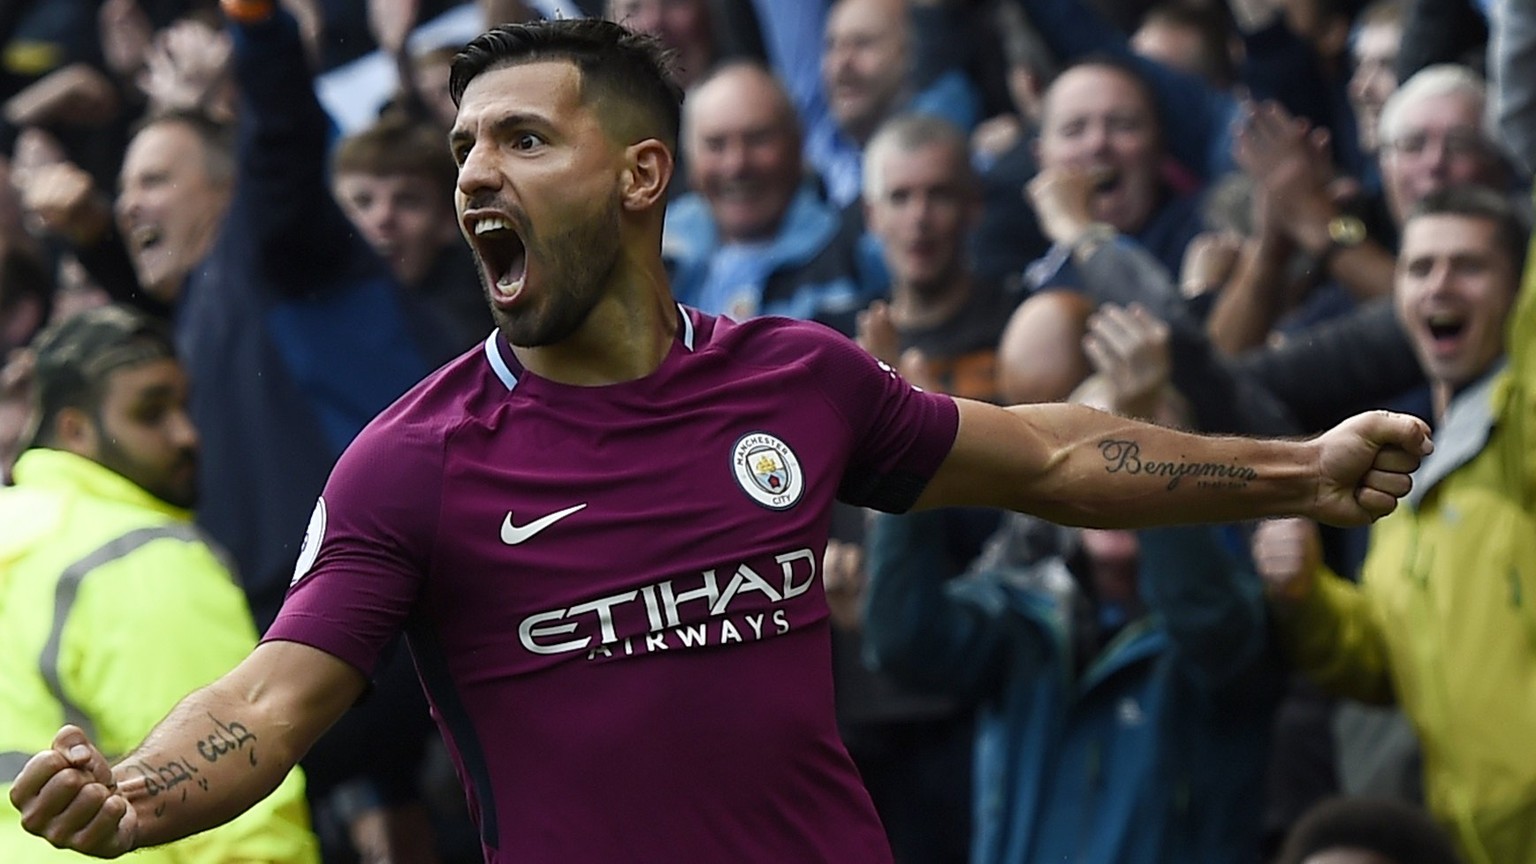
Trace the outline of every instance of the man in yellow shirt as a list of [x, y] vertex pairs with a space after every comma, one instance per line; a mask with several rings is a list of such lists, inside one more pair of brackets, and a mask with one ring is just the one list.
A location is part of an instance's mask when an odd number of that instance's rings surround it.
[[1375, 524], [1358, 587], [1320, 567], [1315, 530], [1288, 520], [1264, 525], [1255, 540], [1257, 561], [1270, 586], [1288, 651], [1313, 678], [1336, 694], [1374, 703], [1396, 702], [1412, 722], [1422, 743], [1427, 804], [1439, 822], [1454, 836], [1468, 864], [1528, 864], [1536, 861], [1536, 748], [1528, 731], [1536, 726], [1536, 288], [1536, 272], [1526, 272], [1524, 291], [1519, 290], [1529, 236], [1505, 198], [1491, 191], [1462, 188], [1429, 195], [1405, 223], [1394, 288], [1397, 314], [1431, 383], [1437, 408], [1437, 449], [1414, 474], [1414, 489], [1397, 510]]
[[[84, 859], [26, 833], [5, 792], [32, 753], [50, 745], [63, 722], [86, 729], [108, 754], [126, 754], [180, 698], [235, 666], [255, 644], [256, 633], [240, 589], [219, 553], [191, 524], [199, 439], [186, 413], [187, 381], [165, 332], [147, 318], [123, 308], [106, 307], [85, 312], [43, 333], [36, 343], [36, 417], [31, 445], [16, 462], [15, 485], [0, 492], [0, 862], [30, 864]], [[227, 862], [315, 862], [319, 859], [297, 768], [262, 804], [226, 826], [139, 854], [142, 864], [223, 864]], [[200, 761], [253, 758], [250, 734], [236, 722], [201, 744], [195, 756], [165, 765], [145, 765], [141, 771], [164, 786], [204, 783]]]

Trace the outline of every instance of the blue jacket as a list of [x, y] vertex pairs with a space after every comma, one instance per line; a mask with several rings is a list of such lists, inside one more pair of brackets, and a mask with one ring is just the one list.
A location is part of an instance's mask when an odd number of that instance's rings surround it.
[[212, 250], [189, 276], [174, 313], [178, 348], [194, 383], [190, 408], [204, 442], [198, 522], [234, 555], [260, 627], [270, 618], [287, 587], [308, 516], [337, 456], [364, 424], [431, 369], [409, 325], [408, 302], [387, 268], [352, 228], [330, 194], [325, 165], [331, 125], [317, 102], [295, 22], [283, 12], [260, 24], [232, 26], [234, 72], [243, 97], [235, 194]]
[[1269, 643], [1261, 589], [1248, 564], [1236, 561], [1212, 527], [1141, 531], [1141, 591], [1152, 613], [1126, 626], [1079, 674], [1074, 668], [1071, 600], [1059, 588], [1073, 581], [1059, 557], [1046, 558], [1033, 570], [1007, 569], [976, 572], [945, 584], [948, 566], [935, 537], [943, 518], [933, 513], [879, 517], [872, 531], [865, 639], [876, 664], [905, 680], [975, 701], [978, 710], [972, 864], [1239, 864], [1258, 861], [1264, 775], [1272, 714], [1283, 691], [1285, 673]]
[[[823, 322], [851, 335], [854, 315], [874, 300], [885, 296], [889, 281], [877, 247], [835, 210], [818, 199], [808, 186], [795, 194], [775, 236], [757, 251], [753, 278], [741, 287], [751, 315], [777, 315]], [[673, 291], [677, 301], [709, 313], [740, 317], [741, 311], [704, 295], [712, 263], [722, 247], [715, 220], [704, 198], [696, 193], [683, 196], [668, 206], [662, 251], [671, 275]]]

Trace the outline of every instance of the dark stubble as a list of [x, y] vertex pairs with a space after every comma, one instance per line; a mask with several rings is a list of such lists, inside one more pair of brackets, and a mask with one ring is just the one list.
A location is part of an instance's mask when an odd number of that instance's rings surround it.
[[[523, 233], [527, 261], [538, 263], [539, 294], [513, 315], [492, 305], [492, 314], [504, 337], [513, 345], [529, 348], [558, 344], [574, 334], [601, 299], [620, 256], [620, 194], [614, 189], [596, 213], [547, 237], [542, 237], [519, 208], [511, 211]], [[492, 296], [493, 286], [484, 284], [488, 297]], [[486, 283], [485, 268], [481, 266], [481, 280]]]

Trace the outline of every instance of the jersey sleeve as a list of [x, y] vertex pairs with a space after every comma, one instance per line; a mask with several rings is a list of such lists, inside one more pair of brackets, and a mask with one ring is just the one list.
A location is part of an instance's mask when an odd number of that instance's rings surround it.
[[262, 640], [296, 641], [330, 653], [370, 676], [382, 651], [402, 629], [411, 612], [428, 569], [440, 512], [443, 439], [426, 427], [377, 422], [366, 429], [340, 457], [312, 514], [285, 604]]
[[911, 507], [953, 446], [958, 428], [958, 408], [949, 396], [927, 392], [910, 384], [888, 365], [876, 359], [850, 340], [832, 337], [818, 354], [816, 376], [828, 399], [853, 432], [853, 444], [837, 497], [848, 504], [899, 513]]

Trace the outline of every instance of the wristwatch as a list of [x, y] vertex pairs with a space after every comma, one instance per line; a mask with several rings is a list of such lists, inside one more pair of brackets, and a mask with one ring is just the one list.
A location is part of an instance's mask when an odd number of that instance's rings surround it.
[[1343, 214], [1332, 217], [1328, 222], [1326, 228], [1329, 241], [1328, 245], [1317, 258], [1311, 269], [1314, 274], [1325, 275], [1330, 260], [1339, 250], [1357, 247], [1367, 239], [1367, 229], [1362, 220], [1354, 215]]
[[1346, 214], [1336, 216], [1330, 219], [1327, 224], [1327, 231], [1331, 245], [1335, 247], [1348, 248], [1360, 245], [1367, 238], [1367, 228], [1361, 219], [1355, 216]]

